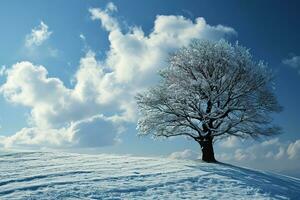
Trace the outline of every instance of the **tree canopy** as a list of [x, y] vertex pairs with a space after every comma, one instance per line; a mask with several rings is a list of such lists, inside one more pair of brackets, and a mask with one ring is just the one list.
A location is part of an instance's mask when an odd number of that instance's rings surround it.
[[143, 93], [139, 93], [136, 98], [140, 114], [137, 127], [140, 135], [151, 135], [155, 137], [162, 137], [185, 136], [191, 137], [201, 145], [203, 154], [203, 149], [206, 143], [211, 143], [216, 139], [230, 136], [247, 137], [257, 137], [261, 135], [269, 136], [280, 132], [280, 128], [272, 124], [272, 113], [281, 111], [281, 107], [278, 103], [272, 87], [273, 74], [264, 62], [254, 60], [248, 49], [242, 46], [237, 43], [233, 45], [223, 40], [215, 41], [193, 40], [189, 46], [183, 47], [169, 56], [168, 62], [168, 66], [160, 72], [161, 82]]

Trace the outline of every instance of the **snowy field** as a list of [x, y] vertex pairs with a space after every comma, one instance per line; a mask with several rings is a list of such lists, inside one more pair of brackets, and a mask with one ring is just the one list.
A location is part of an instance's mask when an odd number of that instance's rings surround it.
[[300, 199], [300, 179], [296, 179], [269, 173], [255, 171], [227, 165], [203, 163], [199, 161], [192, 161], [176, 160], [161, 158], [152, 158], [110, 155], [89, 155], [62, 153], [27, 152], [25, 153], [0, 153], [0, 200], [13, 199], [127, 199], [226, 199], [228, 200], [243, 199]]

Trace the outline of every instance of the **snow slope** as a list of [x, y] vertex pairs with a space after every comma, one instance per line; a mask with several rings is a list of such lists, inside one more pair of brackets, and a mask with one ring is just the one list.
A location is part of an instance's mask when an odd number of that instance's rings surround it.
[[238, 199], [300, 199], [300, 179], [296, 179], [270, 173], [256, 171], [227, 165], [217, 164], [208, 164], [197, 161], [179, 160], [175, 160], [163, 158], [152, 158], [125, 156], [107, 155], [88, 155], [52, 152], [27, 152], [23, 153], [0, 153], [0, 199], [102, 199], [225, 199], [229, 200]]

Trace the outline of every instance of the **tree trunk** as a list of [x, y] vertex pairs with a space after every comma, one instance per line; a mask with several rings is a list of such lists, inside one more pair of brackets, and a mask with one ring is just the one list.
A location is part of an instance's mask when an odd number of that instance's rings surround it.
[[204, 140], [200, 141], [199, 140], [200, 147], [201, 145], [202, 155], [202, 160], [206, 162], [217, 162], [214, 156], [213, 143], [212, 144], [213, 139], [211, 138], [205, 138]]

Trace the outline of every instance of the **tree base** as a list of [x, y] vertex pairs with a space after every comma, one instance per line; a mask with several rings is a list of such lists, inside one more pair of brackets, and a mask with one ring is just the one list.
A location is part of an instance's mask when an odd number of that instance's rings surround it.
[[200, 146], [201, 146], [202, 154], [202, 160], [205, 162], [213, 163], [217, 162], [217, 161], [214, 156], [214, 152], [213, 148], [212, 139], [209, 138], [209, 139], [204, 140], [199, 142]]
[[211, 159], [204, 159], [202, 156], [202, 161], [209, 163], [217, 163], [218, 162], [215, 158]]

